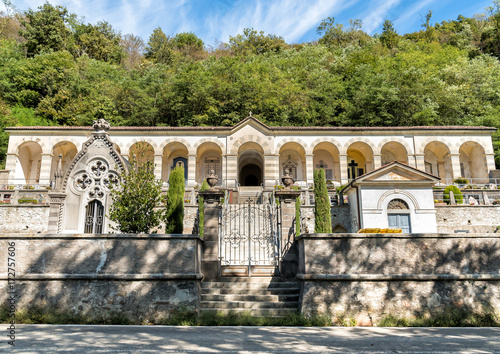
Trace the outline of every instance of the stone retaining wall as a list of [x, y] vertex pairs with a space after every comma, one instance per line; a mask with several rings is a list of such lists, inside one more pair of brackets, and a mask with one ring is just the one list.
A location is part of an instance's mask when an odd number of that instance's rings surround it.
[[461, 231], [466, 230], [472, 233], [488, 233], [495, 232], [497, 226], [500, 226], [500, 206], [478, 205], [473, 206], [436, 206], [436, 219], [439, 233], [453, 233], [457, 230]]
[[362, 234], [313, 234], [299, 236], [299, 272], [297, 276], [303, 283], [300, 307], [303, 314], [309, 315], [323, 313], [353, 317], [361, 324], [375, 324], [383, 317], [389, 314], [407, 317], [419, 315], [440, 313], [453, 306], [462, 307], [477, 311], [490, 307], [500, 312], [500, 237], [489, 234], [462, 235], [450, 234], [446, 235], [430, 234], [398, 235]]
[[25, 205], [0, 205], [0, 233], [46, 233], [48, 229], [49, 205], [33, 205], [27, 204]]
[[34, 305], [93, 317], [107, 315], [116, 310], [134, 321], [147, 321], [167, 317], [173, 312], [183, 309], [198, 312], [200, 303], [201, 261], [201, 245], [203, 241], [197, 236], [187, 235], [38, 235], [0, 234], [0, 264], [4, 264], [0, 278], [0, 303], [6, 304], [8, 280], [6, 268], [8, 253], [8, 243], [15, 242], [15, 289], [18, 297], [16, 303], [18, 310]]

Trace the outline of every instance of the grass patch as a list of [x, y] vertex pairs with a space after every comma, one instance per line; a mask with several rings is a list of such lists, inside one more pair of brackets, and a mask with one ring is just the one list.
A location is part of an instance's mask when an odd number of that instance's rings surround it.
[[474, 312], [463, 309], [455, 309], [453, 308], [442, 314], [431, 316], [421, 316], [414, 318], [402, 318], [389, 315], [383, 318], [378, 324], [379, 327], [500, 327], [500, 317], [498, 314], [491, 310], [479, 312]]

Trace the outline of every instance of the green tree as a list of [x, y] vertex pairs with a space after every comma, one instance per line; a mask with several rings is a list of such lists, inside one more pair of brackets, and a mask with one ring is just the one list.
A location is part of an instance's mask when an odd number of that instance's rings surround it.
[[95, 25], [90, 24], [77, 26], [76, 31], [74, 35], [75, 39], [75, 51], [78, 56], [85, 54], [91, 58], [108, 62], [119, 64], [126, 54], [120, 45], [121, 35], [108, 23], [104, 21], [100, 21]]
[[383, 25], [383, 32], [381, 36], [380, 35], [380, 40], [383, 45], [390, 49], [396, 48], [399, 41], [399, 37], [394, 28], [393, 29], [393, 24], [391, 20], [386, 20]]
[[343, 24], [335, 24], [335, 17], [329, 17], [324, 19], [317, 28], [317, 33], [323, 36], [319, 39], [319, 43], [330, 47], [339, 46], [347, 46], [353, 44], [357, 44], [361, 45], [366, 43], [370, 38], [370, 36], [361, 30], [362, 26], [362, 21], [359, 19], [349, 20], [349, 27], [345, 30]]
[[146, 46], [145, 57], [146, 58], [155, 62], [160, 63], [169, 64], [172, 60], [172, 44], [170, 38], [166, 36], [160, 27], [157, 27], [150, 36]]
[[243, 31], [243, 35], [239, 34], [238, 35], [229, 37], [229, 47], [235, 55], [263, 54], [269, 52], [279, 53], [287, 47], [287, 45], [282, 37], [270, 34], [266, 35], [263, 31], [258, 32], [252, 28], [245, 28]]
[[[198, 197], [198, 216], [199, 214], [198, 223], [198, 234], [202, 239], [204, 235], [204, 197], [200, 195]], [[200, 187], [201, 192], [205, 191], [209, 189], [209, 186], [206, 179], [204, 179]]]
[[29, 10], [25, 12], [25, 19], [21, 19], [21, 23], [24, 28], [19, 31], [20, 35], [27, 41], [24, 44], [27, 56], [31, 57], [44, 51], [57, 51], [66, 48], [71, 34], [70, 30], [66, 26], [66, 20], [68, 17], [68, 12], [66, 8], [61, 6], [53, 6], [47, 2], [38, 8], [38, 11]]
[[301, 200], [300, 196], [296, 198], [295, 205], [295, 236], [299, 236], [301, 233], [301, 219], [300, 221], [301, 213], [300, 211], [301, 207]]
[[117, 224], [111, 229], [124, 233], [156, 233], [160, 225], [162, 219], [163, 211], [157, 209], [161, 201], [161, 196], [162, 182], [155, 179], [154, 172], [154, 165], [151, 160], [139, 165], [135, 159], [132, 159], [132, 163], [127, 172], [123, 172], [120, 177], [121, 179], [119, 186], [112, 189], [111, 194], [112, 203], [110, 207], [109, 215], [109, 219]]
[[176, 233], [183, 233], [184, 205], [185, 182], [184, 175], [184, 167], [178, 166], [171, 171], [169, 178], [169, 187], [167, 195], [167, 202], [165, 216], [165, 220], [166, 226], [165, 231], [167, 234]]
[[314, 170], [314, 185], [315, 207], [315, 233], [331, 233], [332, 231], [331, 221], [330, 202], [327, 189], [324, 168], [319, 170]]

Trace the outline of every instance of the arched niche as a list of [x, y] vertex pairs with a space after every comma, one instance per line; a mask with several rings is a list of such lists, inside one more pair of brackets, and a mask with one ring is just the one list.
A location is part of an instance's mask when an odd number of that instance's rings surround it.
[[323, 142], [316, 145], [313, 150], [313, 159], [314, 169], [319, 169], [323, 168], [325, 171], [325, 176], [327, 180], [336, 181], [340, 183], [340, 160], [339, 151], [337, 147], [333, 144], [329, 142]]
[[197, 160], [196, 167], [196, 183], [201, 184], [205, 178], [209, 175], [209, 171], [213, 169], [215, 173], [219, 178], [218, 184], [220, 185], [222, 182], [222, 151], [219, 145], [213, 142], [205, 142], [200, 145], [197, 150], [196, 155]]
[[77, 147], [71, 142], [67, 141], [63, 141], [58, 143], [53, 147], [52, 152], [52, 157], [50, 177], [51, 181], [55, 180], [54, 179], [54, 175], [58, 165], [59, 161], [59, 156], [62, 155], [62, 170], [64, 175], [71, 163], [78, 152]]
[[16, 172], [14, 178], [16, 184], [33, 184], [38, 183], [40, 179], [40, 175], [42, 154], [42, 147], [36, 142], [30, 141], [24, 143], [19, 146], [18, 151], [18, 156], [17, 161]]
[[460, 164], [461, 176], [470, 179], [472, 183], [489, 183], [488, 174], [488, 170], [486, 162], [486, 156], [484, 148], [479, 144], [475, 142], [466, 142], [462, 144], [459, 150], [460, 158]]
[[293, 179], [297, 181], [306, 180], [307, 176], [305, 165], [305, 150], [303, 146], [298, 143], [294, 142], [286, 142], [281, 148], [279, 152], [279, 173], [280, 181], [284, 174], [287, 168]]
[[441, 142], [437, 141], [434, 141], [427, 144], [424, 150], [424, 156], [425, 168], [426, 172], [437, 176], [442, 178], [442, 182], [447, 183], [451, 183], [452, 177], [453, 176], [450, 152], [448, 146]]
[[142, 141], [133, 144], [130, 148], [129, 153], [129, 157], [130, 161], [135, 160], [140, 166], [148, 161], [154, 162], [154, 148], [147, 142]]
[[264, 180], [264, 156], [263, 158], [264, 150], [259, 144], [252, 142], [247, 142], [240, 146], [238, 153], [238, 181], [241, 186], [261, 186]]
[[183, 143], [179, 142], [171, 142], [165, 146], [163, 150], [162, 161], [162, 177], [161, 177], [163, 181], [168, 181], [169, 176], [171, 171], [175, 166], [180, 165], [184, 167], [185, 180], [187, 181], [188, 177], [188, 149]]
[[373, 151], [371, 147], [367, 144], [363, 142], [355, 142], [348, 147], [347, 152], [347, 174], [349, 179], [353, 179], [373, 170]]
[[388, 142], [382, 147], [381, 152], [381, 165], [383, 166], [390, 163], [394, 161], [398, 161], [405, 164], [408, 164], [408, 153], [405, 147], [401, 143], [397, 142]]

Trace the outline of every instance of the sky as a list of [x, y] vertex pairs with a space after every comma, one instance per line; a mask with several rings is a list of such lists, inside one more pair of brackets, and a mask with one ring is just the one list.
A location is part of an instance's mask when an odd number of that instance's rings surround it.
[[[363, 23], [362, 29], [370, 35], [382, 32], [382, 24], [387, 19], [392, 20], [399, 35], [420, 30], [427, 11], [432, 10], [431, 24], [456, 19], [460, 14], [469, 17], [479, 13], [486, 13], [485, 8], [492, 5], [492, 0], [134, 0], [49, 0], [51, 4], [65, 6], [69, 12], [77, 14], [86, 23], [94, 24], [102, 20], [109, 22], [113, 27], [123, 34], [133, 34], [142, 37], [146, 42], [155, 28], [160, 27], [168, 35], [184, 32], [193, 32], [204, 41], [205, 45], [217, 46], [218, 42], [228, 42], [230, 36], [242, 34], [244, 28], [250, 28], [283, 37], [287, 43], [302, 43], [319, 39], [316, 29], [322, 20], [328, 17], [335, 17], [335, 22], [348, 26], [349, 19], [361, 19]], [[43, 4], [46, 0], [11, 0], [17, 10], [24, 11], [30, 8], [34, 10]], [[2, 2], [0, 10], [6, 10]]]

